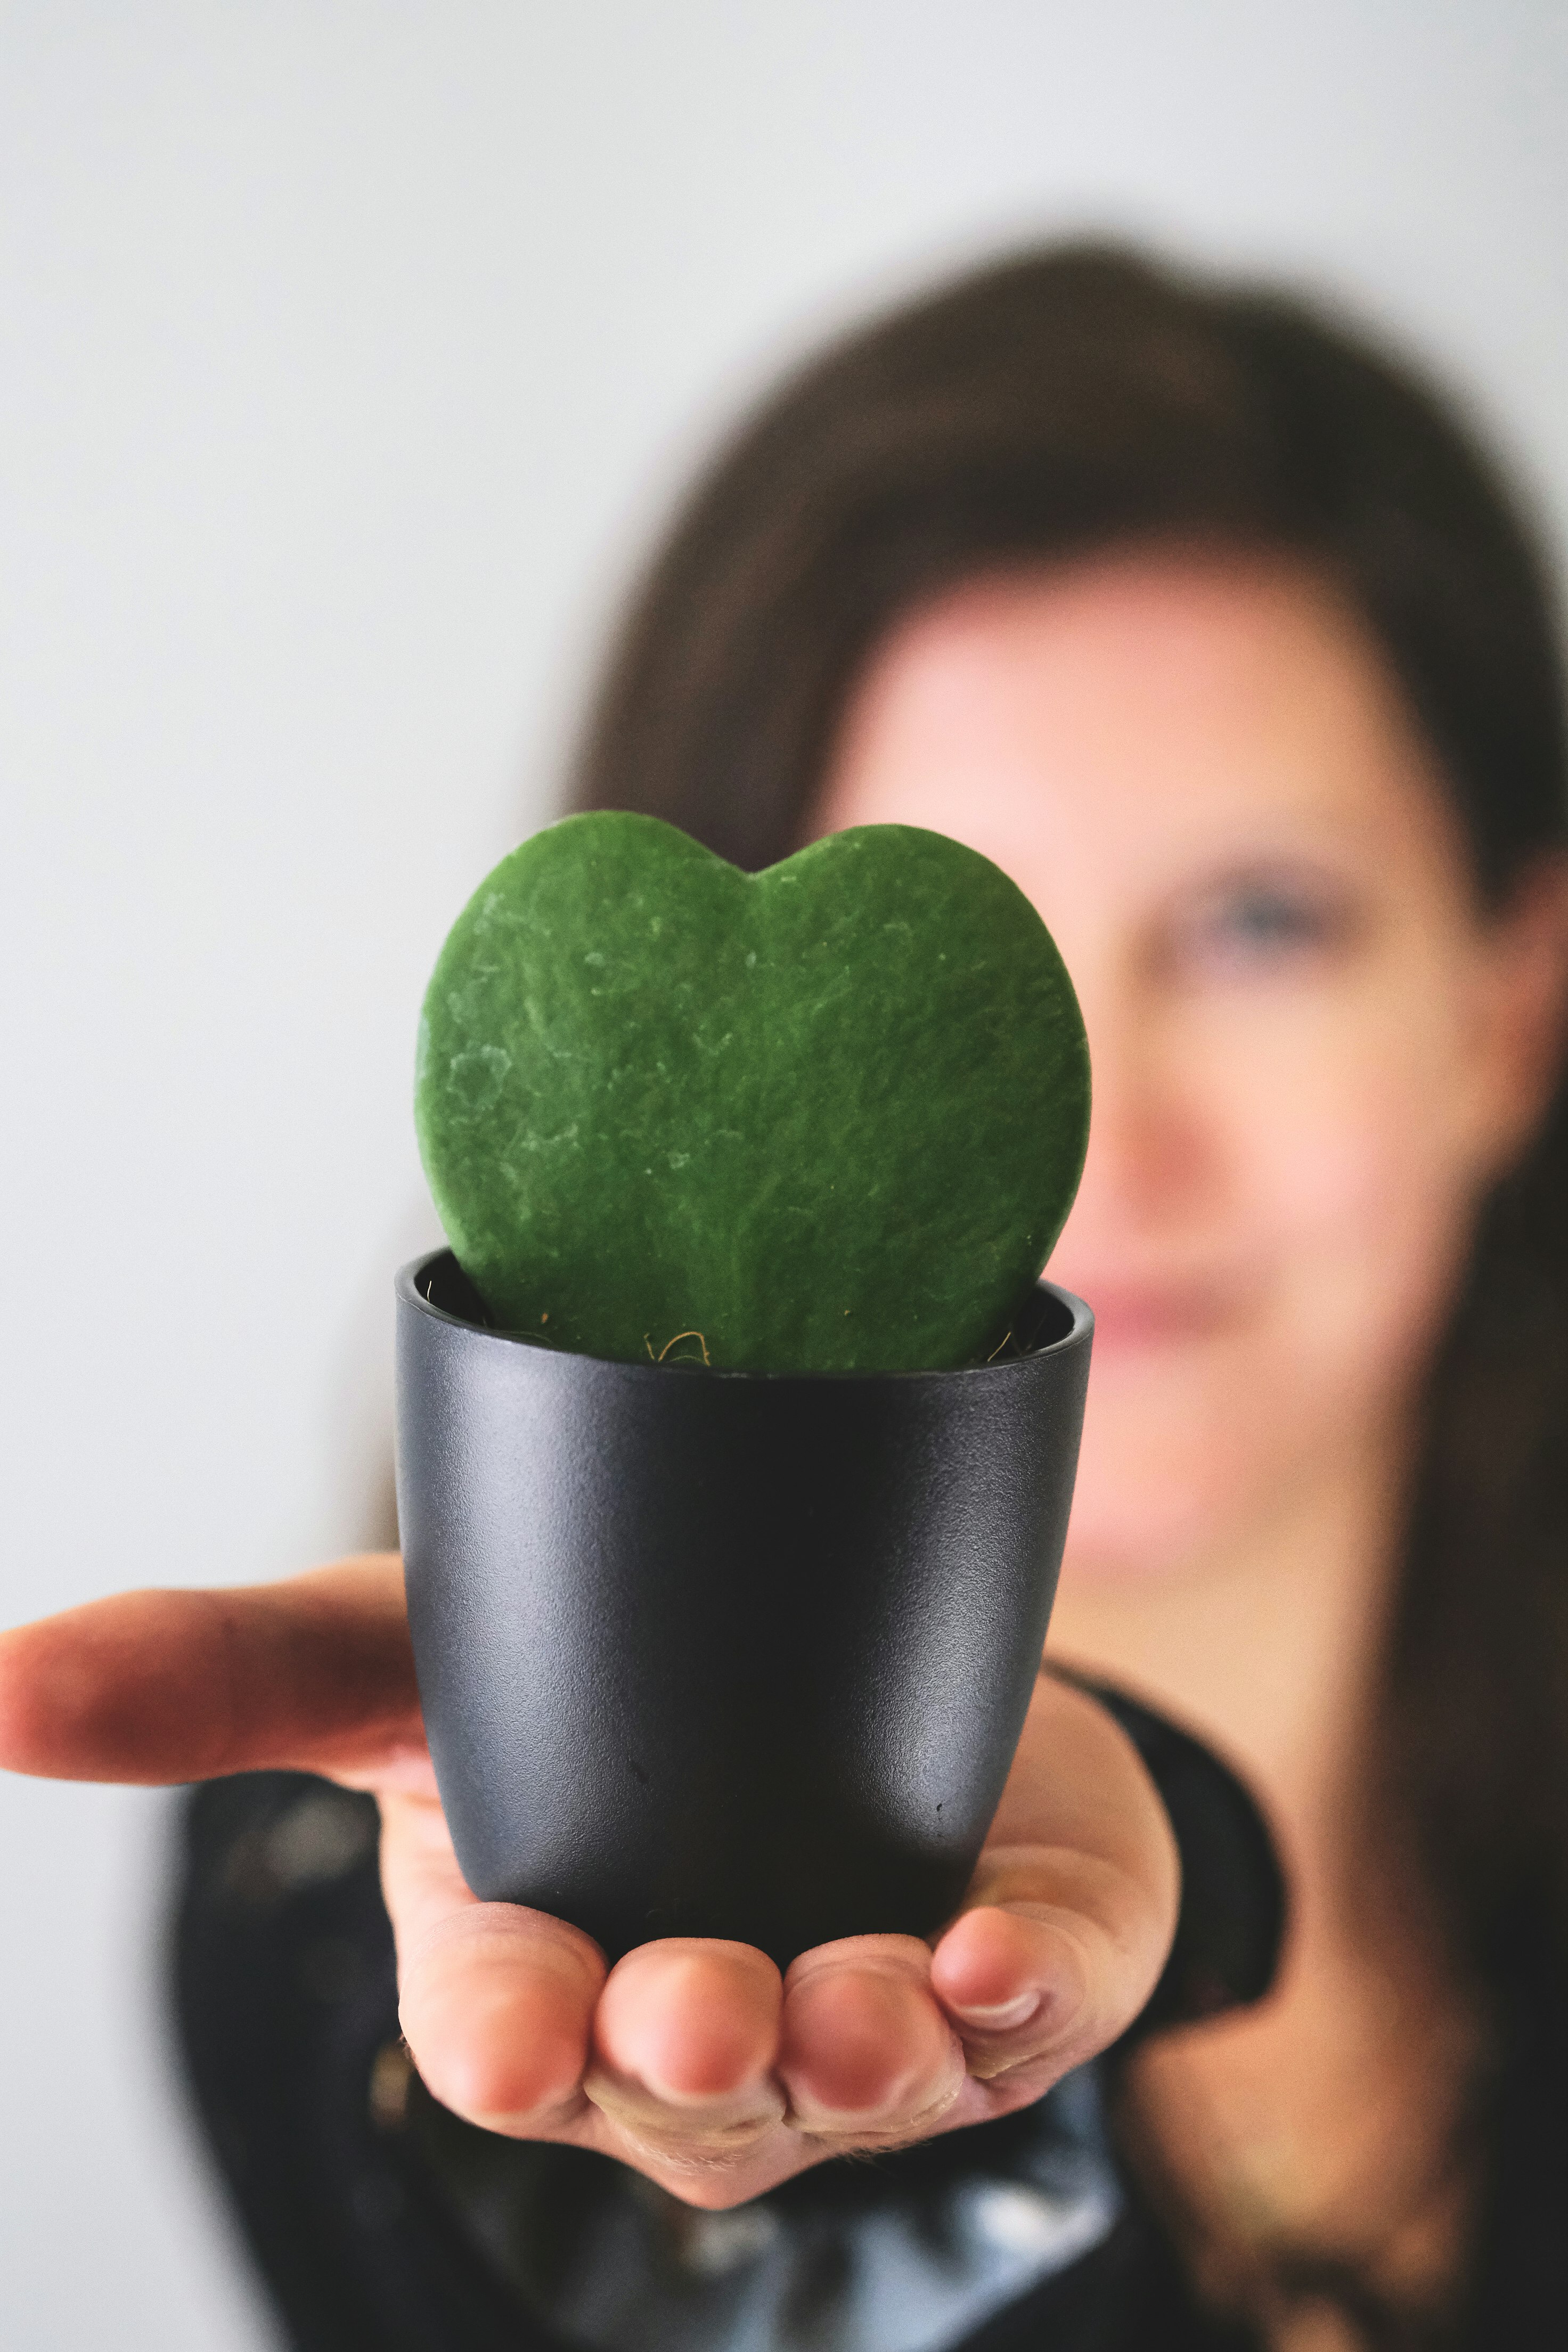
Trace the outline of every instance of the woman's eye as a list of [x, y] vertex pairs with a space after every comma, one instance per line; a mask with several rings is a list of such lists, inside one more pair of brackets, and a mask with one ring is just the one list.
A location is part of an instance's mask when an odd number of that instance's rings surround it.
[[1207, 890], [1178, 914], [1172, 929], [1177, 964], [1202, 972], [1266, 972], [1319, 957], [1342, 946], [1353, 929], [1352, 912], [1341, 894], [1326, 886], [1247, 877]]

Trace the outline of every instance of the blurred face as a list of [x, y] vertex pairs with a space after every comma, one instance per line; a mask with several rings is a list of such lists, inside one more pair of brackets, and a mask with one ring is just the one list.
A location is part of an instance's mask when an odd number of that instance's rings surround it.
[[1098, 1332], [1068, 1563], [1079, 1573], [1146, 1576], [1258, 1540], [1271, 1521], [1370, 1460], [1397, 1477], [1418, 1382], [1455, 1289], [1481, 1192], [1522, 1144], [1541, 1087], [1537, 970], [1514, 922], [1488, 919], [1475, 906], [1461, 836], [1396, 688], [1355, 618], [1309, 573], [1281, 563], [1149, 553], [969, 584], [901, 623], [861, 677], [831, 766], [819, 829], [889, 820], [938, 828], [984, 852], [1021, 885], [1057, 938], [1081, 998], [1094, 1066], [1095, 1106], [1086, 1177], [1049, 1272], [1095, 1307]]

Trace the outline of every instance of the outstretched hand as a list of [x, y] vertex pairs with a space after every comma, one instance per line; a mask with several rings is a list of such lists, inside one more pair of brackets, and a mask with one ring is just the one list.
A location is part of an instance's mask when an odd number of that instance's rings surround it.
[[892, 1934], [849, 1938], [800, 1955], [784, 1976], [763, 1952], [739, 1943], [670, 1937], [631, 1951], [612, 1969], [584, 1932], [539, 1912], [476, 1899], [458, 1871], [424, 1737], [397, 1557], [377, 1554], [256, 1589], [129, 1593], [0, 1635], [0, 1767], [52, 1777], [158, 1784], [257, 1769], [304, 1769], [376, 1795], [382, 1811], [382, 1879], [397, 1947], [401, 2021], [417, 2071], [438, 2100], [490, 2131], [589, 2147], [618, 2158], [694, 2205], [728, 2207], [834, 2154], [901, 2145], [1024, 2106], [1124, 2030], [1152, 1990], [1174, 1929], [1179, 1870], [1165, 1812], [1130, 1742], [1092, 1699], [1042, 1675], [1001, 1806], [962, 1911], [931, 1942]]

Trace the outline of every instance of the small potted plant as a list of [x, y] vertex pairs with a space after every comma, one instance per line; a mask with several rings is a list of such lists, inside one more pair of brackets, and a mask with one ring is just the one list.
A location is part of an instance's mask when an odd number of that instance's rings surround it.
[[462, 1867], [476, 1894], [532, 1905], [585, 1927], [611, 1956], [666, 1934], [733, 1937], [786, 1961], [803, 1948], [852, 1932], [929, 1932], [957, 1906], [1006, 1777], [1038, 1665], [1070, 1504], [1092, 1328], [1086, 1307], [1037, 1277], [1075, 1191], [1088, 1130], [1088, 1057], [1071, 983], [1034, 908], [988, 861], [938, 835], [886, 825], [837, 835], [753, 877], [647, 816], [572, 817], [526, 842], [480, 886], [443, 949], [425, 1004], [416, 1097], [422, 1153], [451, 1247], [398, 1276], [399, 1503], [417, 1670], [437, 1780]]

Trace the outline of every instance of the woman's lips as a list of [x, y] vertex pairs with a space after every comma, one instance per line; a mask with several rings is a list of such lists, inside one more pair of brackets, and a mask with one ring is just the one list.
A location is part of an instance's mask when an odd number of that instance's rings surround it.
[[1100, 1282], [1086, 1268], [1082, 1277], [1049, 1267], [1050, 1277], [1083, 1297], [1095, 1315], [1094, 1355], [1153, 1350], [1213, 1339], [1237, 1321], [1244, 1303], [1241, 1285], [1228, 1282], [1128, 1283], [1125, 1277]]

